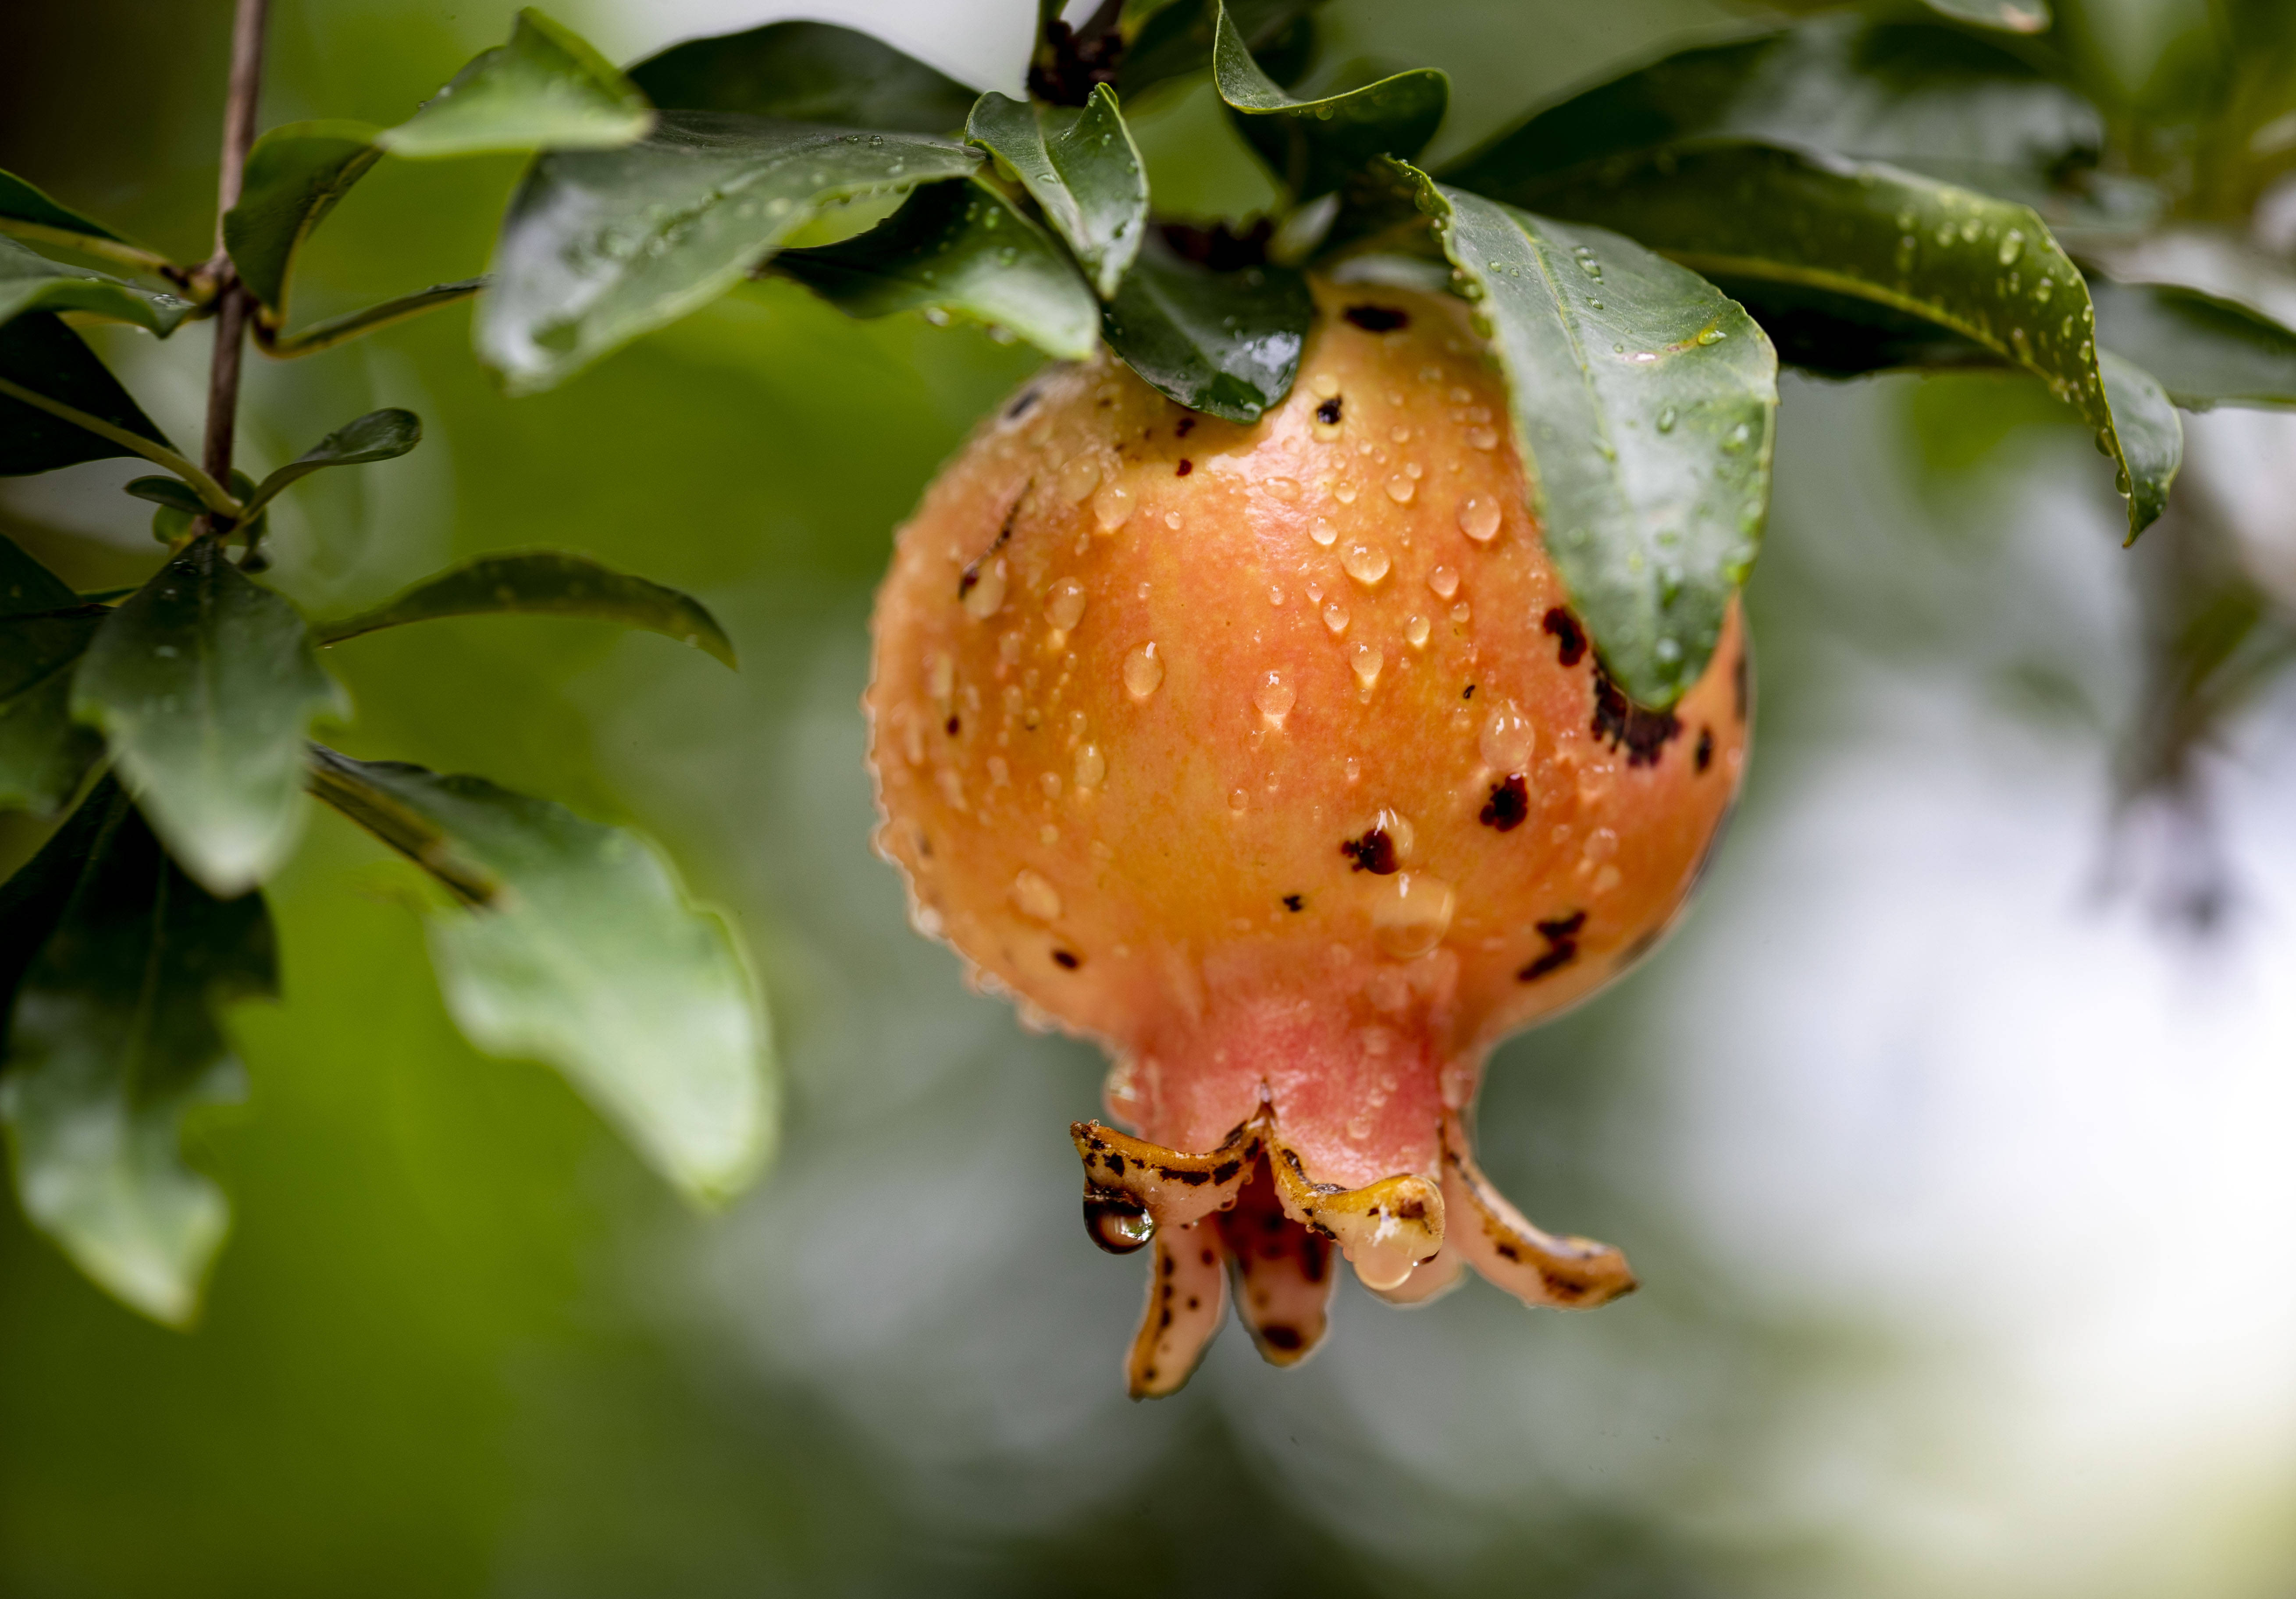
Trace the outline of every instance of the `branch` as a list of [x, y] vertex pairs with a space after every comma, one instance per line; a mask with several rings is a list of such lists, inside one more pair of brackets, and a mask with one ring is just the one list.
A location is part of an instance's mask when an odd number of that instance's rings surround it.
[[170, 471], [186, 482], [215, 517], [235, 521], [243, 508], [213, 477], [173, 450], [106, 421], [0, 377], [0, 394], [44, 410]]
[[[219, 284], [214, 349], [211, 359], [204, 457], [206, 473], [217, 484], [230, 481], [245, 331], [253, 303], [234, 270], [223, 239], [223, 218], [240, 201], [247, 155], [253, 144], [268, 0], [237, 0], [221, 152], [216, 247], [209, 275]], [[210, 513], [200, 531], [212, 535], [224, 530], [220, 518]]]

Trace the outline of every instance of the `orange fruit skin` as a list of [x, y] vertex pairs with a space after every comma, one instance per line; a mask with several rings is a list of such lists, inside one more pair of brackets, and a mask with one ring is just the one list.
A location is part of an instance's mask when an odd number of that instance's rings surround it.
[[[1386, 287], [1316, 283], [1318, 312], [1292, 395], [1251, 426], [1188, 413], [1111, 358], [1046, 371], [975, 432], [901, 531], [875, 612], [871, 757], [883, 820], [879, 846], [906, 874], [919, 925], [953, 943], [985, 981], [1112, 1051], [1109, 1110], [1154, 1144], [1209, 1151], [1267, 1097], [1314, 1180], [1353, 1187], [1399, 1171], [1435, 1172], [1441, 1111], [1467, 1105], [1494, 1043], [1595, 990], [1638, 958], [1680, 909], [1736, 791], [1749, 734], [1744, 627], [1734, 602], [1710, 667], [1673, 713], [1678, 732], [1643, 751], [1599, 724], [1595, 653], [1574, 651], [1567, 597], [1531, 514], [1500, 383], [1457, 302]], [[1347, 315], [1363, 305], [1404, 315], [1402, 326], [1374, 332]], [[1363, 841], [1388, 812], [1387, 847]]]

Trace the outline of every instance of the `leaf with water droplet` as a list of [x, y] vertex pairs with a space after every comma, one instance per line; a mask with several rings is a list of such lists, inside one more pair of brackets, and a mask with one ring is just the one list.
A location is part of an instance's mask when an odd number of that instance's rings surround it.
[[1230, 421], [1251, 422], [1290, 393], [1315, 306], [1301, 274], [1275, 266], [1218, 273], [1182, 258], [1153, 238], [1142, 251], [1103, 317], [1103, 330], [1111, 346], [1144, 380], [1177, 403]]
[[1015, 174], [1055, 230], [1075, 253], [1102, 299], [1111, 298], [1139, 249], [1147, 227], [1148, 184], [1141, 159], [1119, 109], [1115, 93], [1103, 84], [1095, 86], [1081, 110], [1016, 101], [993, 92], [982, 94], [967, 120], [967, 138], [992, 153]]
[[171, 332], [194, 308], [192, 301], [170, 293], [149, 290], [93, 269], [70, 266], [36, 253], [7, 237], [0, 236], [0, 324], [35, 312], [70, 313], [134, 324], [162, 337]]
[[1441, 71], [1424, 68], [1400, 73], [1363, 86], [1308, 100], [1295, 99], [1263, 70], [1226, 6], [1216, 6], [1212, 59], [1215, 86], [1238, 130], [1295, 200], [1308, 200], [1336, 190], [1381, 156], [1414, 160], [1440, 126], [1447, 106], [1448, 80]]
[[2296, 332], [2251, 307], [2180, 284], [2120, 282], [2092, 276], [2088, 286], [2097, 314], [2096, 329], [2106, 348], [2152, 373], [2176, 405], [2202, 411], [2218, 406], [2296, 407]]
[[628, 69], [628, 77], [656, 107], [718, 111], [890, 133], [944, 134], [962, 128], [977, 92], [865, 32], [827, 22], [790, 20], [674, 45]]
[[612, 149], [633, 143], [652, 128], [655, 112], [643, 92], [578, 35], [530, 7], [519, 11], [510, 40], [475, 57], [409, 120], [375, 135], [376, 144], [399, 157], [421, 160], [481, 153]]

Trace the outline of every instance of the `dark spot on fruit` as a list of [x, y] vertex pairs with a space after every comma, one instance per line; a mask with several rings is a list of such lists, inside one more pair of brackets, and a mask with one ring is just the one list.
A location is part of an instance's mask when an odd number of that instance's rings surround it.
[[1521, 775], [1512, 775], [1491, 787], [1488, 800], [1480, 813], [1480, 823], [1504, 832], [1519, 825], [1528, 817], [1529, 798], [1525, 778]]
[[1333, 396], [1324, 400], [1317, 406], [1315, 414], [1317, 422], [1328, 425], [1336, 425], [1341, 422], [1342, 407], [1341, 397]]
[[1477, 685], [1471, 684], [1464, 688], [1462, 697], [1463, 701], [1472, 700]]
[[1397, 1206], [1396, 1214], [1401, 1220], [1418, 1221], [1425, 1219], [1426, 1209], [1423, 1201], [1410, 1200]]
[[1584, 658], [1587, 649], [1587, 637], [1577, 619], [1566, 608], [1555, 607], [1546, 611], [1543, 624], [1544, 630], [1558, 639], [1558, 658], [1560, 664], [1567, 668], [1575, 666]]
[[1341, 844], [1341, 854], [1351, 859], [1355, 871], [1367, 871], [1378, 875], [1391, 874], [1398, 869], [1392, 840], [1383, 828], [1374, 826], [1357, 838], [1345, 840]]
[[1176, 437], [1182, 439], [1187, 437], [1196, 424], [1197, 418], [1193, 413], [1182, 416], [1176, 427]]
[[1696, 771], [1702, 774], [1709, 769], [1713, 756], [1714, 742], [1710, 728], [1702, 726], [1694, 752], [1694, 764]]
[[1126, 1159], [1119, 1152], [1106, 1152], [1103, 1163], [1106, 1169], [1113, 1176], [1121, 1177], [1126, 1168]]
[[945, 723], [945, 732], [951, 736], [956, 736], [961, 730], [961, 718], [955, 715], [951, 715]]
[[1733, 668], [1734, 694], [1734, 706], [1735, 719], [1742, 724], [1747, 719], [1750, 698], [1750, 685], [1748, 655], [1742, 645], [1734, 660]]
[[1671, 711], [1653, 711], [1633, 702], [1598, 666], [1595, 679], [1595, 701], [1591, 729], [1597, 738], [1606, 740], [1614, 750], [1622, 746], [1627, 750], [1628, 767], [1657, 765], [1665, 745], [1681, 734], [1683, 725]]
[[1532, 982], [1571, 963], [1578, 952], [1577, 938], [1587, 923], [1587, 913], [1581, 909], [1563, 917], [1544, 920], [1535, 923], [1535, 928], [1548, 947], [1517, 972], [1519, 981]]
[[1034, 480], [1030, 480], [1018, 495], [1005, 514], [998, 534], [989, 548], [964, 569], [957, 588], [957, 597], [961, 602], [979, 581], [984, 563], [1010, 540], [1020, 506]]
[[1022, 415], [1036, 403], [1039, 397], [1038, 390], [1031, 388], [1019, 396], [1008, 408], [1004, 414], [1007, 420], [1016, 419]]
[[1548, 1292], [1556, 1299], [1570, 1300], [1582, 1297], [1587, 1291], [1587, 1285], [1561, 1276], [1554, 1272], [1542, 1272], [1542, 1281]]
[[1052, 953], [1052, 957], [1057, 964], [1067, 970], [1073, 971], [1078, 969], [1082, 964], [1079, 956], [1068, 950], [1056, 948]]
[[1259, 1329], [1260, 1341], [1272, 1348], [1287, 1352], [1296, 1351], [1303, 1347], [1305, 1341], [1298, 1330], [1288, 1325], [1274, 1324]]
[[1212, 1179], [1216, 1184], [1225, 1184], [1233, 1178], [1241, 1168], [1241, 1161], [1232, 1160], [1223, 1162], [1213, 1169]]
[[1495, 1245], [1496, 1252], [1508, 1260], [1520, 1262], [1521, 1257], [1520, 1250], [1511, 1242], [1501, 1241]]
[[1304, 897], [1296, 893], [1283, 896], [1283, 903], [1287, 910], [1295, 913], [1304, 910]]
[[1188, 1300], [1186, 1308], [1192, 1310], [1197, 1309], [1200, 1306], [1201, 1301], [1198, 1296], [1191, 1295]]
[[1366, 303], [1349, 307], [1342, 312], [1346, 320], [1357, 327], [1372, 332], [1384, 332], [1397, 330], [1407, 325], [1409, 319], [1407, 313], [1397, 308]]
[[1211, 1175], [1209, 1171], [1164, 1168], [1160, 1170], [1163, 1177], [1191, 1186], [1200, 1185], [1211, 1178]]
[[1177, 464], [1176, 475], [1183, 477], [1189, 475], [1193, 471], [1193, 461], [1183, 457]]

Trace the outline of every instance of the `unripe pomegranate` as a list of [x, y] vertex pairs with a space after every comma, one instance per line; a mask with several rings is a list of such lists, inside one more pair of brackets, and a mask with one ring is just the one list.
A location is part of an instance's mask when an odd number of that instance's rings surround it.
[[1505, 1035], [1594, 991], [1644, 954], [1681, 905], [1736, 791], [1747, 735], [1744, 636], [1734, 606], [1707, 675], [1669, 714], [1635, 707], [1602, 673], [1539, 538], [1498, 380], [1457, 302], [1380, 286], [1316, 284], [1318, 315], [1291, 397], [1250, 426], [1185, 411], [1108, 357], [1043, 373], [975, 434], [903, 529], [875, 613], [872, 758], [884, 819], [881, 847], [906, 870], [920, 928], [948, 939], [988, 985], [1111, 1050], [1107, 1109], [1137, 1135], [1078, 1122], [1089, 1225], [1104, 1248], [1157, 1247], [1148, 1316], [1129, 1360], [1135, 1396], [1176, 1390], [1218, 1326], [1231, 1276], [1241, 1316], [1271, 1361], [1300, 1359], [1322, 1334], [1334, 1244], [1375, 1292], [1408, 1303], [1443, 1291], [1467, 1264], [1531, 1304], [1595, 1306], [1635, 1286], [1618, 1250], [1539, 1232], [1488, 1187], [1474, 1165], [1464, 1127], [1484, 1058]]

